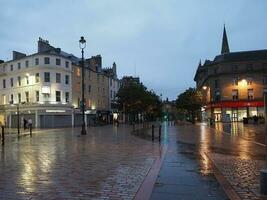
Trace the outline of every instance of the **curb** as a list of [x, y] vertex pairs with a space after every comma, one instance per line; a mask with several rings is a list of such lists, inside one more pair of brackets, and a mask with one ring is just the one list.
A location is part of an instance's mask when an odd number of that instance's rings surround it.
[[241, 199], [234, 189], [231, 185], [223, 175], [217, 167], [215, 163], [209, 156], [205, 151], [204, 153], [200, 153], [204, 160], [205, 159], [209, 159], [207, 160], [211, 161], [211, 165], [213, 169], [214, 173], [215, 176], [220, 185], [223, 189], [223, 190], [228, 197], [229, 199], [234, 200], [241, 200]]
[[168, 147], [167, 145], [161, 145], [160, 150], [161, 153], [160, 153], [159, 157], [155, 160], [153, 164], [149, 170], [144, 180], [138, 190], [134, 198], [134, 200], [149, 200], [155, 185], [156, 181], [158, 175], [165, 157]]

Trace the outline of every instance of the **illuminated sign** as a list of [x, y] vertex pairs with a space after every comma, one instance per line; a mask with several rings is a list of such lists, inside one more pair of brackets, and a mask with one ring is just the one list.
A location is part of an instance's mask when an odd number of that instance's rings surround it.
[[42, 89], [42, 93], [45, 94], [50, 94], [50, 87], [48, 86], [43, 86]]
[[46, 110], [47, 113], [63, 113], [67, 111], [64, 110]]

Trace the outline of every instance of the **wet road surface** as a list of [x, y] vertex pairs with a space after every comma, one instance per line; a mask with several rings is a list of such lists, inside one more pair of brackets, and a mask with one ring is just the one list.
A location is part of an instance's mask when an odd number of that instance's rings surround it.
[[[165, 138], [165, 142], [168, 143], [168, 150], [165, 157], [164, 161], [159, 174], [151, 196], [151, 200], [172, 200], [181, 199], [190, 200], [224, 200], [228, 199], [213, 174], [212, 168], [210, 164], [208, 159], [206, 159], [200, 155], [200, 150], [199, 146], [191, 142], [193, 141], [188, 142], [179, 140], [180, 135], [184, 131], [182, 127], [168, 127], [169, 131], [168, 138]], [[186, 131], [185, 135], [186, 134], [192, 135]]]
[[[170, 145], [169, 150], [170, 161], [167, 154], [163, 165], [160, 172], [152, 195], [152, 199], [164, 199], [165, 196], [169, 196], [165, 199], [227, 199], [214, 179], [212, 168], [210, 168], [211, 162], [220, 170], [222, 174], [233, 188], [241, 199], [262, 199], [258, 196], [259, 184], [259, 170], [264, 166], [265, 154], [265, 149], [264, 145], [260, 145], [255, 141], [257, 129], [251, 130], [251, 132], [239, 132], [241, 135], [232, 134], [223, 132], [202, 124], [196, 125], [188, 125], [173, 127], [169, 127], [169, 138], [164, 141]], [[188, 187], [188, 180], [181, 177], [179, 172], [191, 178], [190, 190], [180, 190], [176, 188]], [[250, 134], [251, 133], [251, 137], [244, 137]], [[209, 159], [205, 159], [206, 154]], [[176, 179], [176, 183], [171, 181]], [[249, 130], [246, 126], [245, 131]], [[197, 188], [201, 188], [200, 192]], [[203, 157], [198, 155], [204, 155]]]

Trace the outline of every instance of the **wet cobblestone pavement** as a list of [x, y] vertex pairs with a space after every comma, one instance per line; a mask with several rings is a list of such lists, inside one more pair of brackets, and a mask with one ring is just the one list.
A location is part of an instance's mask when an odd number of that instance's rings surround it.
[[260, 176], [259, 178], [260, 173], [259, 172], [264, 166], [264, 161], [260, 160], [245, 159], [237, 158], [233, 156], [229, 156], [220, 154], [214, 154], [212, 153], [208, 155], [212, 159], [216, 166], [238, 194], [241, 198], [242, 199], [247, 200], [251, 199], [256, 200], [262, 199], [259, 196], [259, 184]]
[[29, 136], [23, 136], [18, 141], [17, 137], [8, 137], [4, 147], [0, 148], [0, 199], [7, 200], [34, 199], [38, 200], [47, 199], [114, 199], [133, 199], [134, 196], [156, 158], [160, 153], [158, 144], [153, 144], [149, 141], [143, 140], [129, 134], [131, 127], [121, 126], [119, 128], [110, 126], [90, 128], [86, 136], [79, 136], [81, 129], [76, 129], [46, 130], [45, 133], [35, 133], [31, 139]]

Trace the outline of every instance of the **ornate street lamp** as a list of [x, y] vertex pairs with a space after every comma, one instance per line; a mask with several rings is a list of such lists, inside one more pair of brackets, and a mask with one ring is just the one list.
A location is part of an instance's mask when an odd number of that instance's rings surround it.
[[84, 73], [85, 73], [84, 69], [85, 71], [84, 67], [85, 69], [84, 62], [84, 50], [86, 46], [86, 41], [82, 35], [79, 41], [79, 46], [82, 51], [81, 50], [82, 54], [82, 59], [81, 63], [82, 71], [82, 99], [81, 103], [82, 113], [82, 126], [81, 135], [86, 135], [85, 122], [85, 105], [84, 90], [85, 90], [84, 83]]

